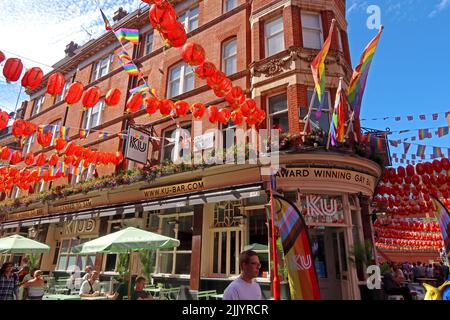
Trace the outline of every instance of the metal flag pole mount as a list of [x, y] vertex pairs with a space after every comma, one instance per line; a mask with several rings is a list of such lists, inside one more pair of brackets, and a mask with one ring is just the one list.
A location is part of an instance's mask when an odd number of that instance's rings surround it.
[[277, 178], [273, 176], [273, 172], [271, 172], [270, 191], [270, 200], [271, 206], [270, 204], [271, 218], [271, 230], [272, 238], [271, 236], [272, 246], [273, 268], [273, 296], [274, 300], [280, 300], [280, 281], [278, 273], [278, 259], [277, 255], [276, 236], [275, 230], [274, 213], [274, 204], [272, 180]]

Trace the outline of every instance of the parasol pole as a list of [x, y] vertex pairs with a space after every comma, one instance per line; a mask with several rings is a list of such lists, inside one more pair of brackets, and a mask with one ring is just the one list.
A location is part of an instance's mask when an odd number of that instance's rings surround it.
[[131, 300], [131, 280], [132, 276], [131, 273], [131, 250], [129, 250], [128, 253], [129, 258], [128, 265], [129, 278], [128, 283], [128, 300]]
[[274, 220], [274, 205], [272, 179], [276, 179], [276, 178], [271, 171], [270, 194], [270, 200], [271, 206], [270, 204], [271, 218], [271, 227], [272, 239], [271, 237], [272, 245], [272, 254], [274, 267], [273, 268], [274, 275], [273, 276], [273, 296], [274, 300], [280, 300], [280, 281], [278, 273], [278, 263], [276, 245], [276, 238]]

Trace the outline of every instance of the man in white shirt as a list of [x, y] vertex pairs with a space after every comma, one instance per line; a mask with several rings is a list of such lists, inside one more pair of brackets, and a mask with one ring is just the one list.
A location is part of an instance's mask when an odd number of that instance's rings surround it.
[[223, 296], [223, 300], [262, 300], [262, 294], [261, 289], [255, 278], [258, 276], [261, 265], [258, 257], [255, 251], [249, 250], [241, 253], [239, 258], [239, 262], [241, 270], [240, 276], [232, 282], [230, 284], [225, 290]]
[[89, 279], [90, 275], [92, 274], [92, 270], [93, 270], [92, 266], [88, 265], [85, 268], [85, 272], [86, 272], [82, 279], [84, 279], [81, 281], [85, 282], [84, 281]]
[[88, 280], [85, 280], [82, 284], [80, 289], [79, 294], [82, 297], [95, 297], [100, 295], [100, 282], [97, 280], [99, 276], [99, 274], [97, 271], [93, 271], [91, 275]]

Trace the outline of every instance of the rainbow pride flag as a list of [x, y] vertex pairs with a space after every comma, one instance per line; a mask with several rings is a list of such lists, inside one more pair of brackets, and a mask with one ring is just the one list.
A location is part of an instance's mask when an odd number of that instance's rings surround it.
[[422, 140], [428, 138], [428, 129], [420, 129], [419, 128], [418, 133], [419, 140]]
[[448, 135], [449, 133], [449, 128], [448, 126], [446, 127], [439, 127], [437, 131], [438, 138], [439, 137], [443, 137], [441, 136]]
[[139, 71], [137, 67], [134, 63], [129, 63], [125, 64], [122, 64], [123, 69], [130, 75], [128, 76], [137, 76], [139, 75]]
[[143, 84], [143, 85], [137, 87], [130, 90], [129, 91], [131, 95], [138, 93], [143, 93], [141, 92], [149, 91], [150, 89], [148, 85], [147, 84]]
[[118, 53], [118, 57], [120, 61], [124, 64], [128, 63], [132, 61], [132, 59], [126, 51], [122, 51]]
[[332, 120], [330, 127], [331, 141], [331, 145], [336, 146], [338, 142], [343, 144], [345, 136], [345, 113], [346, 97], [342, 88], [342, 79], [340, 79], [336, 95], [335, 103], [333, 111]]
[[378, 33], [367, 46], [364, 50], [360, 59], [359, 63], [356, 67], [353, 73], [352, 78], [348, 90], [347, 98], [350, 105], [354, 112], [354, 118], [359, 119], [362, 100], [370, 67], [382, 32], [384, 27], [382, 25]]
[[331, 43], [332, 38], [334, 31], [335, 25], [335, 21], [333, 18], [331, 25], [329, 33], [327, 38], [324, 43], [322, 48], [312, 62], [310, 67], [312, 72], [315, 85], [315, 89], [317, 93], [318, 99], [320, 104], [318, 112], [320, 111], [322, 105], [322, 101], [325, 91], [326, 80], [325, 67], [325, 62]]
[[273, 203], [275, 214], [275, 222], [280, 234], [282, 243], [285, 261], [288, 271], [290, 291], [292, 300], [320, 300], [320, 293], [315, 264], [314, 255], [312, 251], [309, 239], [308, 228], [298, 208], [292, 202], [279, 195], [273, 194]]
[[127, 40], [133, 43], [134, 44], [138, 44], [139, 42], [139, 31], [138, 29], [134, 29], [120, 28], [114, 32], [118, 40], [122, 43], [123, 40]]
[[112, 28], [109, 21], [103, 11], [100, 8], [100, 10], [102, 17], [103, 20], [105, 25], [105, 30], [109, 31], [113, 29]]
[[108, 133], [106, 132], [100, 132], [99, 134], [99, 138], [102, 139], [107, 139], [108, 137]]
[[61, 126], [60, 131], [60, 137], [66, 141], [70, 140], [69, 139], [68, 134], [69, 130], [70, 129], [64, 126]]
[[81, 139], [86, 139], [88, 136], [90, 132], [90, 130], [88, 130], [80, 128], [79, 133], [80, 140]]
[[416, 155], [422, 158], [424, 158], [425, 154], [426, 146], [424, 145], [418, 145], [418, 146], [417, 150]]
[[444, 157], [441, 147], [433, 147], [433, 152], [434, 158], [442, 158]]

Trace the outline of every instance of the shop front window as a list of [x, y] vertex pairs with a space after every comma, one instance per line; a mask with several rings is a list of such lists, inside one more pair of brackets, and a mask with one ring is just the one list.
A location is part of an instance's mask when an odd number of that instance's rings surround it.
[[174, 274], [190, 274], [190, 260], [192, 252], [193, 218], [193, 213], [176, 213], [178, 214], [164, 215], [160, 215], [160, 227], [162, 235], [177, 239], [180, 241], [180, 246], [169, 250], [159, 250], [158, 254], [159, 256], [159, 260], [158, 267], [159, 273]]
[[314, 259], [317, 276], [319, 278], [327, 278], [327, 267], [325, 253], [325, 228], [315, 228], [310, 230], [310, 237], [311, 247]]
[[244, 248], [246, 249], [255, 251], [258, 255], [261, 265], [259, 277], [267, 277], [269, 270], [269, 251], [268, 240], [267, 215], [266, 210], [263, 208], [260, 209], [252, 210], [248, 212], [248, 232], [249, 238], [248, 245]]
[[73, 253], [73, 247], [88, 241], [92, 239], [88, 238], [78, 239], [73, 239], [65, 239], [61, 241], [61, 244], [58, 257], [56, 270], [61, 271], [73, 272], [77, 270], [75, 269], [83, 270], [86, 265], [95, 265], [95, 255], [80, 255]]

